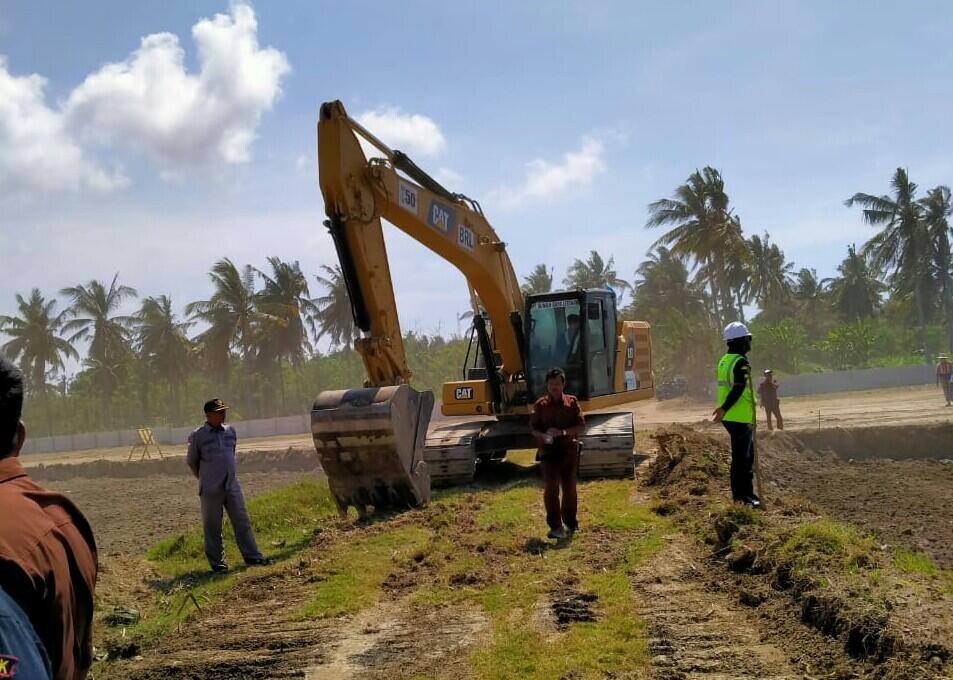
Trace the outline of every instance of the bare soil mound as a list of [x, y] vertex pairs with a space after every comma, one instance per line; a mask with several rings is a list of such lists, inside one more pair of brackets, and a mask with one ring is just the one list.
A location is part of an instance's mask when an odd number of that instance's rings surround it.
[[[846, 525], [826, 519], [811, 502], [769, 486], [767, 512], [758, 512], [727, 502], [727, 469], [729, 458], [726, 440], [676, 426], [655, 433], [659, 454], [643, 474], [643, 484], [658, 495], [657, 513], [670, 516], [709, 546], [708, 560], [722, 575], [711, 582], [711, 589], [729, 593], [740, 603], [753, 608], [762, 619], [766, 637], [789, 649], [797, 649], [799, 669], [808, 675], [822, 668], [833, 677], [906, 678], [933, 678], [953, 659], [953, 597], [940, 576], [902, 572], [893, 561], [893, 551]], [[765, 468], [779, 463], [768, 455]]]
[[924, 551], [941, 567], [953, 569], [953, 426], [909, 427], [875, 427], [868, 430], [822, 430], [818, 432], [776, 433], [761, 439], [762, 469], [769, 489], [777, 488], [806, 497], [834, 516], [875, 534], [881, 543]]

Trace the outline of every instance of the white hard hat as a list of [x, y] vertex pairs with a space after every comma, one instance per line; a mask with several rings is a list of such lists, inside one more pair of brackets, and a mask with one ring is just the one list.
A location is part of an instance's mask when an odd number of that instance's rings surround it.
[[724, 332], [724, 339], [726, 342], [746, 337], [750, 337], [751, 334], [745, 324], [738, 322], [732, 322], [725, 327]]

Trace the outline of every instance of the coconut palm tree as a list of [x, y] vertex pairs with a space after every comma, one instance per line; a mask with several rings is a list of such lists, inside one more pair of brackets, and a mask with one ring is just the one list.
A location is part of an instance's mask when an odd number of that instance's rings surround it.
[[312, 350], [306, 327], [313, 333], [316, 331], [314, 317], [319, 310], [311, 299], [307, 280], [297, 261], [287, 263], [274, 256], [267, 259], [272, 270], [270, 274], [255, 270], [264, 282], [264, 288], [256, 294], [255, 301], [259, 312], [265, 315], [263, 326], [264, 341], [271, 347], [271, 352], [280, 360], [287, 359], [296, 364], [303, 360], [306, 352]]
[[327, 335], [333, 347], [343, 347], [346, 351], [350, 349], [352, 341], [360, 336], [360, 331], [355, 322], [344, 276], [340, 265], [329, 266], [321, 265], [325, 276], [316, 275], [316, 280], [325, 290], [325, 294], [311, 301], [318, 307], [313, 319], [319, 325], [315, 340]]
[[619, 278], [614, 267], [614, 257], [610, 257], [606, 262], [597, 251], [592, 250], [586, 260], [575, 259], [567, 272], [564, 283], [568, 288], [608, 288], [620, 293], [629, 287], [628, 282]]
[[927, 196], [919, 201], [923, 210], [923, 217], [932, 253], [934, 276], [940, 291], [944, 318], [948, 327], [950, 347], [953, 347], [953, 275], [951, 257], [950, 228], [948, 219], [953, 210], [953, 203], [950, 189], [945, 186], [938, 186], [928, 192]]
[[660, 246], [648, 255], [648, 259], [640, 265], [635, 274], [635, 282], [633, 286], [633, 302], [630, 306], [632, 314], [638, 318], [651, 318], [664, 310], [674, 310], [689, 318], [706, 317], [705, 292], [699, 284], [692, 281], [685, 257], [676, 254], [664, 246]]
[[661, 199], [649, 204], [649, 218], [645, 227], [652, 228], [667, 225], [673, 227], [653, 244], [653, 248], [662, 245], [669, 247], [677, 254], [692, 257], [699, 264], [698, 277], [711, 291], [716, 314], [722, 321], [734, 315], [733, 309], [737, 301], [733, 301], [732, 290], [738, 291], [732, 280], [728, 265], [741, 263], [747, 258], [739, 219], [732, 214], [722, 178], [718, 170], [707, 165], [703, 170], [694, 172], [683, 184], [676, 188], [672, 199]]
[[137, 291], [129, 286], [118, 285], [118, 272], [112, 280], [108, 288], [101, 281], [91, 280], [86, 284], [62, 289], [61, 293], [69, 298], [70, 302], [66, 318], [70, 319], [63, 327], [64, 332], [73, 333], [68, 339], [71, 343], [80, 340], [90, 340], [88, 357], [97, 361], [109, 363], [128, 357], [131, 352], [131, 330], [135, 317], [115, 314], [126, 299], [139, 296]]
[[769, 234], [765, 233], [763, 238], [756, 235], [752, 236], [747, 245], [750, 256], [749, 273], [747, 287], [749, 298], [755, 300], [763, 312], [775, 317], [790, 300], [792, 291], [792, 272], [794, 265], [786, 261], [783, 251], [775, 244], [771, 243]]
[[231, 367], [231, 349], [235, 346], [246, 361], [250, 358], [256, 342], [256, 326], [260, 318], [255, 302], [254, 269], [248, 264], [240, 270], [230, 259], [224, 258], [214, 264], [209, 273], [214, 288], [212, 296], [208, 300], [192, 302], [186, 306], [186, 313], [194, 320], [203, 322], [209, 326], [195, 340], [202, 358], [215, 377], [225, 383], [229, 382]]
[[139, 311], [136, 315], [136, 348], [150, 375], [158, 377], [169, 385], [170, 403], [169, 407], [170, 419], [175, 423], [180, 416], [180, 394], [187, 377], [192, 358], [192, 344], [186, 334], [193, 322], [179, 320], [173, 310], [172, 301], [168, 296], [163, 295], [156, 297], [148, 297], [143, 300]]
[[898, 167], [891, 181], [893, 196], [856, 193], [844, 203], [849, 207], [856, 205], [862, 206], [864, 222], [876, 227], [883, 227], [879, 233], [868, 241], [864, 248], [864, 254], [869, 257], [875, 271], [889, 275], [892, 288], [897, 296], [912, 297], [916, 311], [919, 340], [921, 349], [926, 345], [925, 329], [929, 319], [929, 302], [931, 293], [935, 288], [932, 266], [932, 248], [929, 235], [923, 216], [923, 205], [916, 200], [917, 185], [911, 181], [905, 169]]
[[543, 293], [547, 293], [552, 290], [553, 278], [552, 268], [548, 269], [545, 264], [537, 264], [530, 274], [524, 278], [524, 283], [521, 288], [524, 295]]
[[881, 305], [883, 293], [886, 287], [876, 278], [867, 261], [857, 250], [855, 245], [850, 245], [847, 256], [838, 267], [839, 277], [824, 280], [822, 284], [829, 285], [831, 297], [835, 307], [843, 320], [848, 321], [868, 318], [874, 315]]
[[286, 400], [283, 361], [288, 360], [294, 365], [300, 364], [313, 349], [308, 337], [308, 328], [313, 335], [316, 331], [314, 318], [318, 312], [317, 306], [312, 302], [306, 277], [300, 268], [298, 261], [285, 262], [274, 256], [267, 259], [272, 272], [256, 271], [264, 283], [264, 288], [255, 295], [256, 306], [261, 316], [258, 342], [259, 356], [267, 361], [273, 361], [277, 372], [282, 407], [284, 411]]
[[15, 295], [19, 316], [0, 316], [0, 329], [11, 339], [0, 348], [9, 358], [19, 363], [27, 379], [29, 389], [40, 394], [44, 405], [48, 435], [53, 433], [47, 381], [47, 377], [65, 369], [65, 360], [69, 358], [78, 359], [79, 355], [71, 343], [60, 335], [67, 316], [67, 311], [55, 313], [56, 300], [46, 300], [38, 289], [34, 288], [27, 301], [19, 294]]

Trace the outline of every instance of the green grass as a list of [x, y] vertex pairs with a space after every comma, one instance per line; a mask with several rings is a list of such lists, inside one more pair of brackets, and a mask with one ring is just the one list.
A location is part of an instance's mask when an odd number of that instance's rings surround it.
[[[168, 633], [175, 626], [189, 617], [195, 608], [188, 596], [190, 590], [202, 607], [213, 602], [232, 589], [245, 572], [235, 542], [231, 525], [226, 520], [223, 531], [227, 561], [235, 567], [228, 575], [210, 576], [204, 552], [201, 527], [160, 540], [146, 554], [159, 574], [169, 580], [170, 592], [160, 594], [152, 607], [145, 612], [141, 623], [131, 628], [129, 634], [146, 639], [154, 639]], [[307, 547], [320, 523], [337, 512], [326, 481], [307, 479], [248, 500], [247, 506], [258, 545], [264, 554], [279, 562], [292, 556]]]
[[[259, 547], [266, 556], [273, 553], [280, 558], [309, 544], [319, 521], [335, 514], [336, 508], [326, 482], [319, 480], [307, 479], [251, 499], [246, 504]], [[161, 540], [148, 551], [146, 557], [153, 562], [162, 575], [173, 578], [187, 573], [208, 571], [208, 564], [204, 553], [201, 527]], [[234, 533], [230, 523], [225, 521], [223, 531], [227, 561], [233, 565], [241, 564], [242, 560], [234, 540]]]
[[[580, 485], [580, 521], [584, 523], [584, 530], [563, 549], [547, 550], [543, 554], [515, 557], [509, 566], [510, 578], [475, 593], [475, 599], [491, 619], [491, 638], [488, 644], [474, 651], [469, 658], [478, 677], [490, 680], [518, 677], [543, 680], [557, 677], [602, 678], [622, 670], [631, 671], [645, 665], [647, 657], [643, 626], [635, 611], [629, 580], [631, 570], [662, 547], [666, 524], [644, 505], [630, 502], [631, 481], [603, 481]], [[572, 623], [566, 630], [548, 634], [539, 630], [533, 620], [534, 608], [554, 585], [571, 574], [578, 579], [578, 588], [598, 594], [597, 621]], [[537, 503], [526, 507], [527, 490], [513, 489], [490, 499], [480, 516], [495, 518], [497, 527], [502, 526], [517, 534], [508, 540], [525, 538], [528, 530], [542, 531], [542, 514], [538, 504], [539, 489], [535, 488]], [[585, 531], [596, 532], [611, 531], [611, 540], [623, 553], [618, 565], [603, 570], [590, 567], [586, 561], [590, 551], [602, 546], [586, 542]], [[530, 514], [531, 525], [527, 527], [506, 520]], [[515, 506], [525, 507], [525, 513], [513, 513]]]
[[919, 574], [932, 577], [939, 575], [940, 571], [937, 566], [928, 555], [922, 552], [909, 550], [904, 548], [896, 549], [893, 556], [894, 566], [902, 572], [910, 574]]
[[[654, 514], [646, 503], [632, 502], [632, 480], [585, 482], [579, 488], [581, 533], [560, 547], [540, 540], [546, 530], [540, 485], [528, 479], [503, 489], [477, 490], [440, 498], [414, 523], [388, 519], [309, 552], [315, 581], [312, 598], [300, 604], [297, 615], [303, 619], [350, 615], [374, 605], [382, 596], [384, 582], [395, 576], [410, 584], [408, 604], [429, 609], [449, 603], [480, 608], [489, 620], [488, 641], [474, 649], [468, 660], [478, 678], [594, 678], [644, 667], [647, 662], [643, 625], [637, 614], [629, 583], [631, 571], [662, 548], [670, 522]], [[241, 584], [243, 569], [222, 577], [207, 577], [200, 528], [158, 542], [147, 554], [162, 576], [182, 585], [179, 590], [161, 597], [131, 634], [152, 638], [170, 632], [195, 609], [190, 600], [180, 611], [190, 589], [203, 607]], [[248, 507], [260, 545], [275, 558], [286, 559], [310, 546], [316, 528], [337, 512], [325, 483], [307, 480], [251, 500]], [[579, 590], [597, 593], [597, 622], [576, 622], [560, 631], [540, 627], [534, 613], [551, 590], [571, 576]], [[229, 561], [240, 564], [230, 529], [225, 531]]]
[[300, 618], [317, 618], [332, 617], [356, 612], [376, 602], [380, 594], [380, 587], [396, 565], [409, 560], [426, 545], [431, 533], [427, 528], [409, 526], [374, 535], [363, 539], [334, 546], [329, 553], [321, 557], [315, 596], [303, 605], [299, 613]]
[[478, 516], [478, 523], [481, 529], [493, 529], [501, 531], [512, 530], [528, 524], [531, 520], [531, 509], [534, 503], [539, 499], [541, 492], [535, 485], [526, 484], [497, 494], [495, 498], [482, 509]]
[[863, 535], [851, 526], [825, 518], [809, 522], [798, 527], [779, 549], [779, 556], [789, 561], [796, 570], [815, 568], [821, 565], [839, 566], [841, 570], [847, 573], [855, 573], [857, 569], [869, 565], [878, 548], [874, 540], [869, 536]]

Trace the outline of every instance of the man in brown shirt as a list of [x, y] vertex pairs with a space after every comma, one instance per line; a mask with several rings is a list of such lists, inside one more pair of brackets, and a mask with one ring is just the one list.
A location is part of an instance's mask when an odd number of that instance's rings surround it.
[[950, 381], [953, 376], [953, 365], [945, 354], [938, 355], [938, 363], [936, 367], [936, 380], [938, 385], [942, 387], [946, 401], [946, 406], [949, 407], [953, 402], [953, 382]]
[[61, 494], [44, 489], [29, 478], [18, 458], [27, 433], [22, 422], [23, 385], [21, 373], [7, 360], [0, 356], [0, 585], [19, 605], [29, 618], [49, 657], [55, 680], [75, 680], [85, 678], [92, 661], [92, 625], [94, 588], [97, 575], [97, 555], [93, 534], [87, 521], [71, 501]]
[[773, 430], [772, 419], [772, 415], [775, 416], [779, 430], [783, 430], [783, 419], [780, 410], [780, 402], [778, 394], [779, 384], [773, 377], [773, 371], [767, 368], [764, 372], [764, 378], [758, 387], [758, 398], [766, 416], [767, 424], [769, 430]]
[[[535, 402], [530, 421], [533, 433], [538, 445], [544, 480], [544, 501], [549, 529], [548, 538], [559, 539], [566, 538], [566, 530], [573, 534], [578, 528], [576, 479], [579, 461], [577, 436], [585, 429], [584, 418], [579, 405], [575, 397], [564, 393], [566, 380], [564, 372], [557, 367], [546, 373], [547, 394]], [[562, 503], [560, 503], [560, 488], [562, 492]]]

